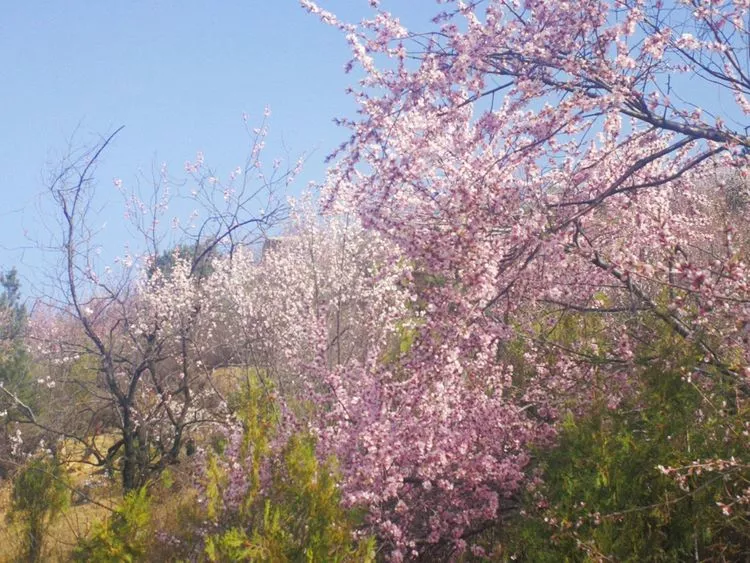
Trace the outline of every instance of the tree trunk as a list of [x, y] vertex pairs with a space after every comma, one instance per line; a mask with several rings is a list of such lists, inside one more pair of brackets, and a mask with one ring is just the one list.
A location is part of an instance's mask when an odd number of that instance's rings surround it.
[[123, 493], [125, 494], [138, 488], [140, 480], [139, 474], [138, 445], [138, 441], [133, 422], [130, 416], [130, 412], [126, 409], [124, 413], [123, 438], [123, 447], [124, 453], [122, 469], [122, 475]]

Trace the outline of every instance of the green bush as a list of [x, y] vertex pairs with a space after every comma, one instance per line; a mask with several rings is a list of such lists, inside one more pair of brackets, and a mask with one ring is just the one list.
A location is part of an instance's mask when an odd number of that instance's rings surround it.
[[299, 433], [292, 435], [281, 452], [274, 452], [271, 441], [277, 429], [278, 417], [273, 401], [256, 379], [249, 383], [239, 417], [243, 422], [242, 446], [236, 458], [228, 461], [244, 464], [242, 470], [249, 477], [247, 491], [237, 511], [223, 509], [222, 496], [226, 489], [226, 474], [215, 458], [210, 466], [207, 490], [215, 521], [222, 530], [207, 538], [206, 553], [210, 561], [304, 561], [313, 562], [374, 561], [374, 539], [364, 539], [357, 542], [353, 538], [355, 520], [352, 514], [342, 508], [337, 483], [337, 473], [333, 460], [323, 463], [317, 459], [314, 440], [309, 436]]
[[[642, 371], [642, 386], [631, 399], [614, 411], [604, 404], [594, 405], [586, 417], [576, 420], [570, 415], [565, 422], [556, 449], [539, 453], [537, 468], [540, 472], [541, 484], [525, 498], [520, 516], [504, 522], [499, 538], [493, 538], [502, 558], [540, 562], [581, 561], [709, 561], [748, 560], [750, 553], [750, 514], [723, 515], [718, 504], [729, 486], [725, 474], [696, 474], [681, 484], [672, 477], [664, 475], [658, 466], [679, 467], [689, 465], [697, 459], [745, 457], [745, 443], [739, 430], [748, 413], [713, 408], [729, 390], [714, 384], [711, 397], [681, 376], [683, 371], [665, 362], [654, 362]], [[734, 476], [747, 483], [747, 475]]]
[[37, 458], [28, 463], [15, 477], [13, 484], [9, 517], [22, 525], [22, 543], [25, 560], [35, 562], [42, 560], [45, 534], [52, 519], [69, 504], [70, 490], [67, 485], [66, 476], [60, 465], [52, 458]]
[[151, 514], [151, 503], [145, 487], [125, 495], [122, 503], [107, 521], [96, 525], [89, 537], [80, 540], [73, 553], [73, 560], [83, 562], [133, 562], [143, 560], [147, 552], [149, 543], [152, 538], [152, 532], [150, 528]]

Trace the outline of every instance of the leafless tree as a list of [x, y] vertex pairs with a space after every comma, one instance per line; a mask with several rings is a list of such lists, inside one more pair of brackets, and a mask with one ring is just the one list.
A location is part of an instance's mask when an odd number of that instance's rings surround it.
[[[182, 185], [195, 186], [190, 197], [200, 205], [202, 221], [176, 229], [181, 235], [172, 248], [164, 248], [165, 237], [162, 220], [176, 185], [162, 172], [155, 174], [145, 199], [135, 190], [123, 191], [138, 239], [131, 248], [142, 248], [142, 256], [124, 257], [116, 267], [102, 271], [98, 266], [94, 212], [97, 165], [122, 128], [84, 150], [73, 151], [61, 162], [49, 179], [47, 194], [56, 212], [57, 232], [50, 247], [57, 255], [56, 285], [36, 306], [33, 319], [35, 355], [48, 371], [39, 379], [41, 392], [51, 401], [45, 408], [36, 410], [8, 391], [16, 406], [13, 416], [20, 423], [38, 428], [51, 439], [65, 439], [67, 444], [77, 444], [75, 460], [121, 472], [124, 492], [139, 487], [169, 464], [177, 462], [192, 430], [204, 423], [222, 421], [222, 399], [212, 386], [211, 371], [222, 359], [211, 351], [204, 336], [212, 320], [202, 306], [201, 284], [214, 256], [232, 254], [238, 246], [258, 244], [287, 212], [280, 194], [297, 171], [276, 165], [270, 175], [264, 175], [258, 160], [265, 132], [255, 134], [252, 149], [244, 168], [236, 170], [227, 184], [222, 184], [200, 161], [186, 167], [192, 176]], [[161, 298], [159, 311], [153, 311], [154, 293]], [[164, 297], [171, 295], [176, 299], [174, 304]]]

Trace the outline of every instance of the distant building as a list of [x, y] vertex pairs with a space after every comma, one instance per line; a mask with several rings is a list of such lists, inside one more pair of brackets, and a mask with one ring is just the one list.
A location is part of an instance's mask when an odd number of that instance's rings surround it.
[[268, 237], [264, 242], [262, 247], [261, 256], [261, 262], [264, 260], [268, 252], [278, 249], [281, 245], [283, 241], [283, 237]]

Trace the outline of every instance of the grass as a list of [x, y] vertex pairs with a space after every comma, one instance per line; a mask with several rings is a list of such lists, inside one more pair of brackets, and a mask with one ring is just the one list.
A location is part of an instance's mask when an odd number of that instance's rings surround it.
[[[71, 505], [51, 522], [45, 542], [45, 561], [66, 561], [79, 538], [87, 535], [94, 523], [107, 517], [109, 513], [108, 507], [115, 507], [120, 497], [119, 486], [102, 473], [101, 469], [89, 463], [70, 461], [65, 464], [71, 490]], [[12, 483], [6, 482], [0, 486], [0, 563], [21, 561], [21, 525], [12, 521], [10, 513]], [[61, 457], [68, 460], [81, 459], [84, 452], [81, 445], [67, 441], [60, 448]], [[102, 436], [97, 446], [104, 447], [115, 439], [110, 436]], [[75, 491], [82, 491], [88, 499], [84, 497]]]

